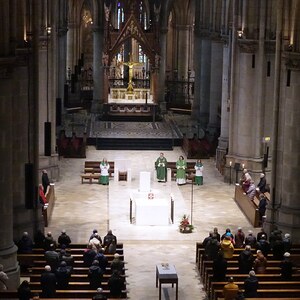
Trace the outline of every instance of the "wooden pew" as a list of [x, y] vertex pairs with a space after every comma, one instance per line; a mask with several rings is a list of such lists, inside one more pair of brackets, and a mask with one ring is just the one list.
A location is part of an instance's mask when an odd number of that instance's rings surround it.
[[[84, 172], [85, 173], [81, 174], [81, 183], [87, 182], [91, 184], [94, 181], [98, 182], [101, 175], [100, 172], [100, 165], [101, 161], [85, 161], [84, 168]], [[114, 174], [114, 162], [112, 161], [107, 162], [109, 163], [110, 167], [108, 173], [109, 171], [109, 177], [112, 177]]]
[[[272, 298], [273, 299], [280, 298], [295, 299], [300, 298], [300, 290], [299, 288], [291, 289], [286, 288], [284, 289], [279, 289], [273, 288], [275, 289], [258, 289], [258, 293], [259, 299], [264, 298], [268, 298], [268, 299]], [[215, 290], [214, 294], [215, 299], [218, 299], [223, 298], [223, 289], [221, 290]], [[250, 298], [253, 299], [255, 298]]]

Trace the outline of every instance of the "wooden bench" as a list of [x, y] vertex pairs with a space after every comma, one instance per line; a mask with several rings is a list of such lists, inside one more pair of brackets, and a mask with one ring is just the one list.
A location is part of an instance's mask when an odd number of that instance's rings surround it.
[[[94, 182], [92, 181], [96, 181], [98, 182], [101, 175], [100, 170], [100, 165], [101, 161], [85, 161], [84, 166], [84, 173], [80, 175], [81, 177], [81, 183], [87, 182], [90, 184]], [[108, 173], [109, 171], [109, 177], [112, 177], [114, 174], [114, 162], [112, 161], [110, 161], [108, 162], [110, 167]]]
[[[264, 298], [272, 299], [279, 298], [295, 299], [300, 298], [300, 289], [297, 288], [293, 289], [279, 289], [273, 288], [275, 289], [258, 289], [258, 295], [259, 299]], [[214, 299], [219, 299], [224, 297], [223, 294], [223, 289], [221, 290], [215, 290], [214, 293]], [[251, 298], [251, 300], [253, 299], [255, 298]]]

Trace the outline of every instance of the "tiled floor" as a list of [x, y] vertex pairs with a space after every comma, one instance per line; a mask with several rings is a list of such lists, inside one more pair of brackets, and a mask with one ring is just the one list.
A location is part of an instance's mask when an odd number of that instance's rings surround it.
[[[151, 187], [154, 193], [169, 198], [172, 193], [175, 200], [174, 223], [166, 226], [141, 226], [130, 224], [129, 213], [130, 193], [139, 191], [139, 171], [149, 171], [154, 179], [154, 163], [160, 151], [98, 151], [89, 146], [86, 159], [60, 159], [61, 179], [55, 183], [56, 201], [51, 222], [47, 230], [51, 231], [56, 238], [62, 229], [66, 229], [74, 242], [86, 243], [91, 232], [96, 227], [103, 237], [108, 229], [112, 229], [119, 241], [124, 243], [124, 252], [129, 276], [127, 280], [130, 300], [158, 300], [158, 290], [155, 286], [155, 265], [162, 262], [167, 262], [175, 265], [179, 279], [179, 299], [204, 299], [205, 295], [195, 267], [195, 250], [197, 241], [202, 241], [213, 227], [217, 226], [222, 234], [228, 226], [234, 232], [238, 226], [242, 226], [245, 231], [253, 229], [238, 208], [233, 200], [234, 186], [225, 184], [214, 166], [214, 159], [203, 160], [204, 168], [204, 186], [197, 186], [187, 185], [178, 187], [174, 181], [165, 183], [158, 183], [152, 180]], [[85, 160], [101, 160], [105, 157], [110, 161], [117, 159], [126, 159], [130, 161], [132, 172], [132, 182], [115, 182], [112, 178], [109, 186], [103, 186], [96, 184], [81, 184], [80, 176]], [[188, 214], [192, 220], [195, 230], [190, 234], [183, 234], [178, 231], [178, 225], [183, 214]], [[163, 300], [175, 299], [175, 289], [168, 285], [164, 285], [162, 295]], [[182, 153], [180, 148], [176, 148], [172, 151], [165, 151], [165, 155], [168, 161], [176, 161]]]

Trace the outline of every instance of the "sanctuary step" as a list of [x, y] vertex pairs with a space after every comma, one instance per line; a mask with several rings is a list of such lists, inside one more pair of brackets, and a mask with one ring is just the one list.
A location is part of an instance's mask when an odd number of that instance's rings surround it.
[[173, 150], [173, 140], [165, 138], [156, 139], [152, 138], [153, 139], [147, 138], [98, 138], [96, 141], [96, 149], [99, 150]]

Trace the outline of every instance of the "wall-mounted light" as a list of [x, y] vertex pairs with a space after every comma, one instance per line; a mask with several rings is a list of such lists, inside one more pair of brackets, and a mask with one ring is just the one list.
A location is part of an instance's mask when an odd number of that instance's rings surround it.
[[93, 22], [92, 17], [91, 18], [91, 13], [89, 11], [85, 10], [83, 14], [82, 20], [84, 21], [85, 27], [87, 27], [90, 23], [92, 26]]
[[244, 32], [242, 30], [238, 30], [237, 33], [239, 38], [243, 38], [244, 36]]
[[51, 34], [51, 26], [47, 26], [46, 29], [46, 31], [48, 35]]

